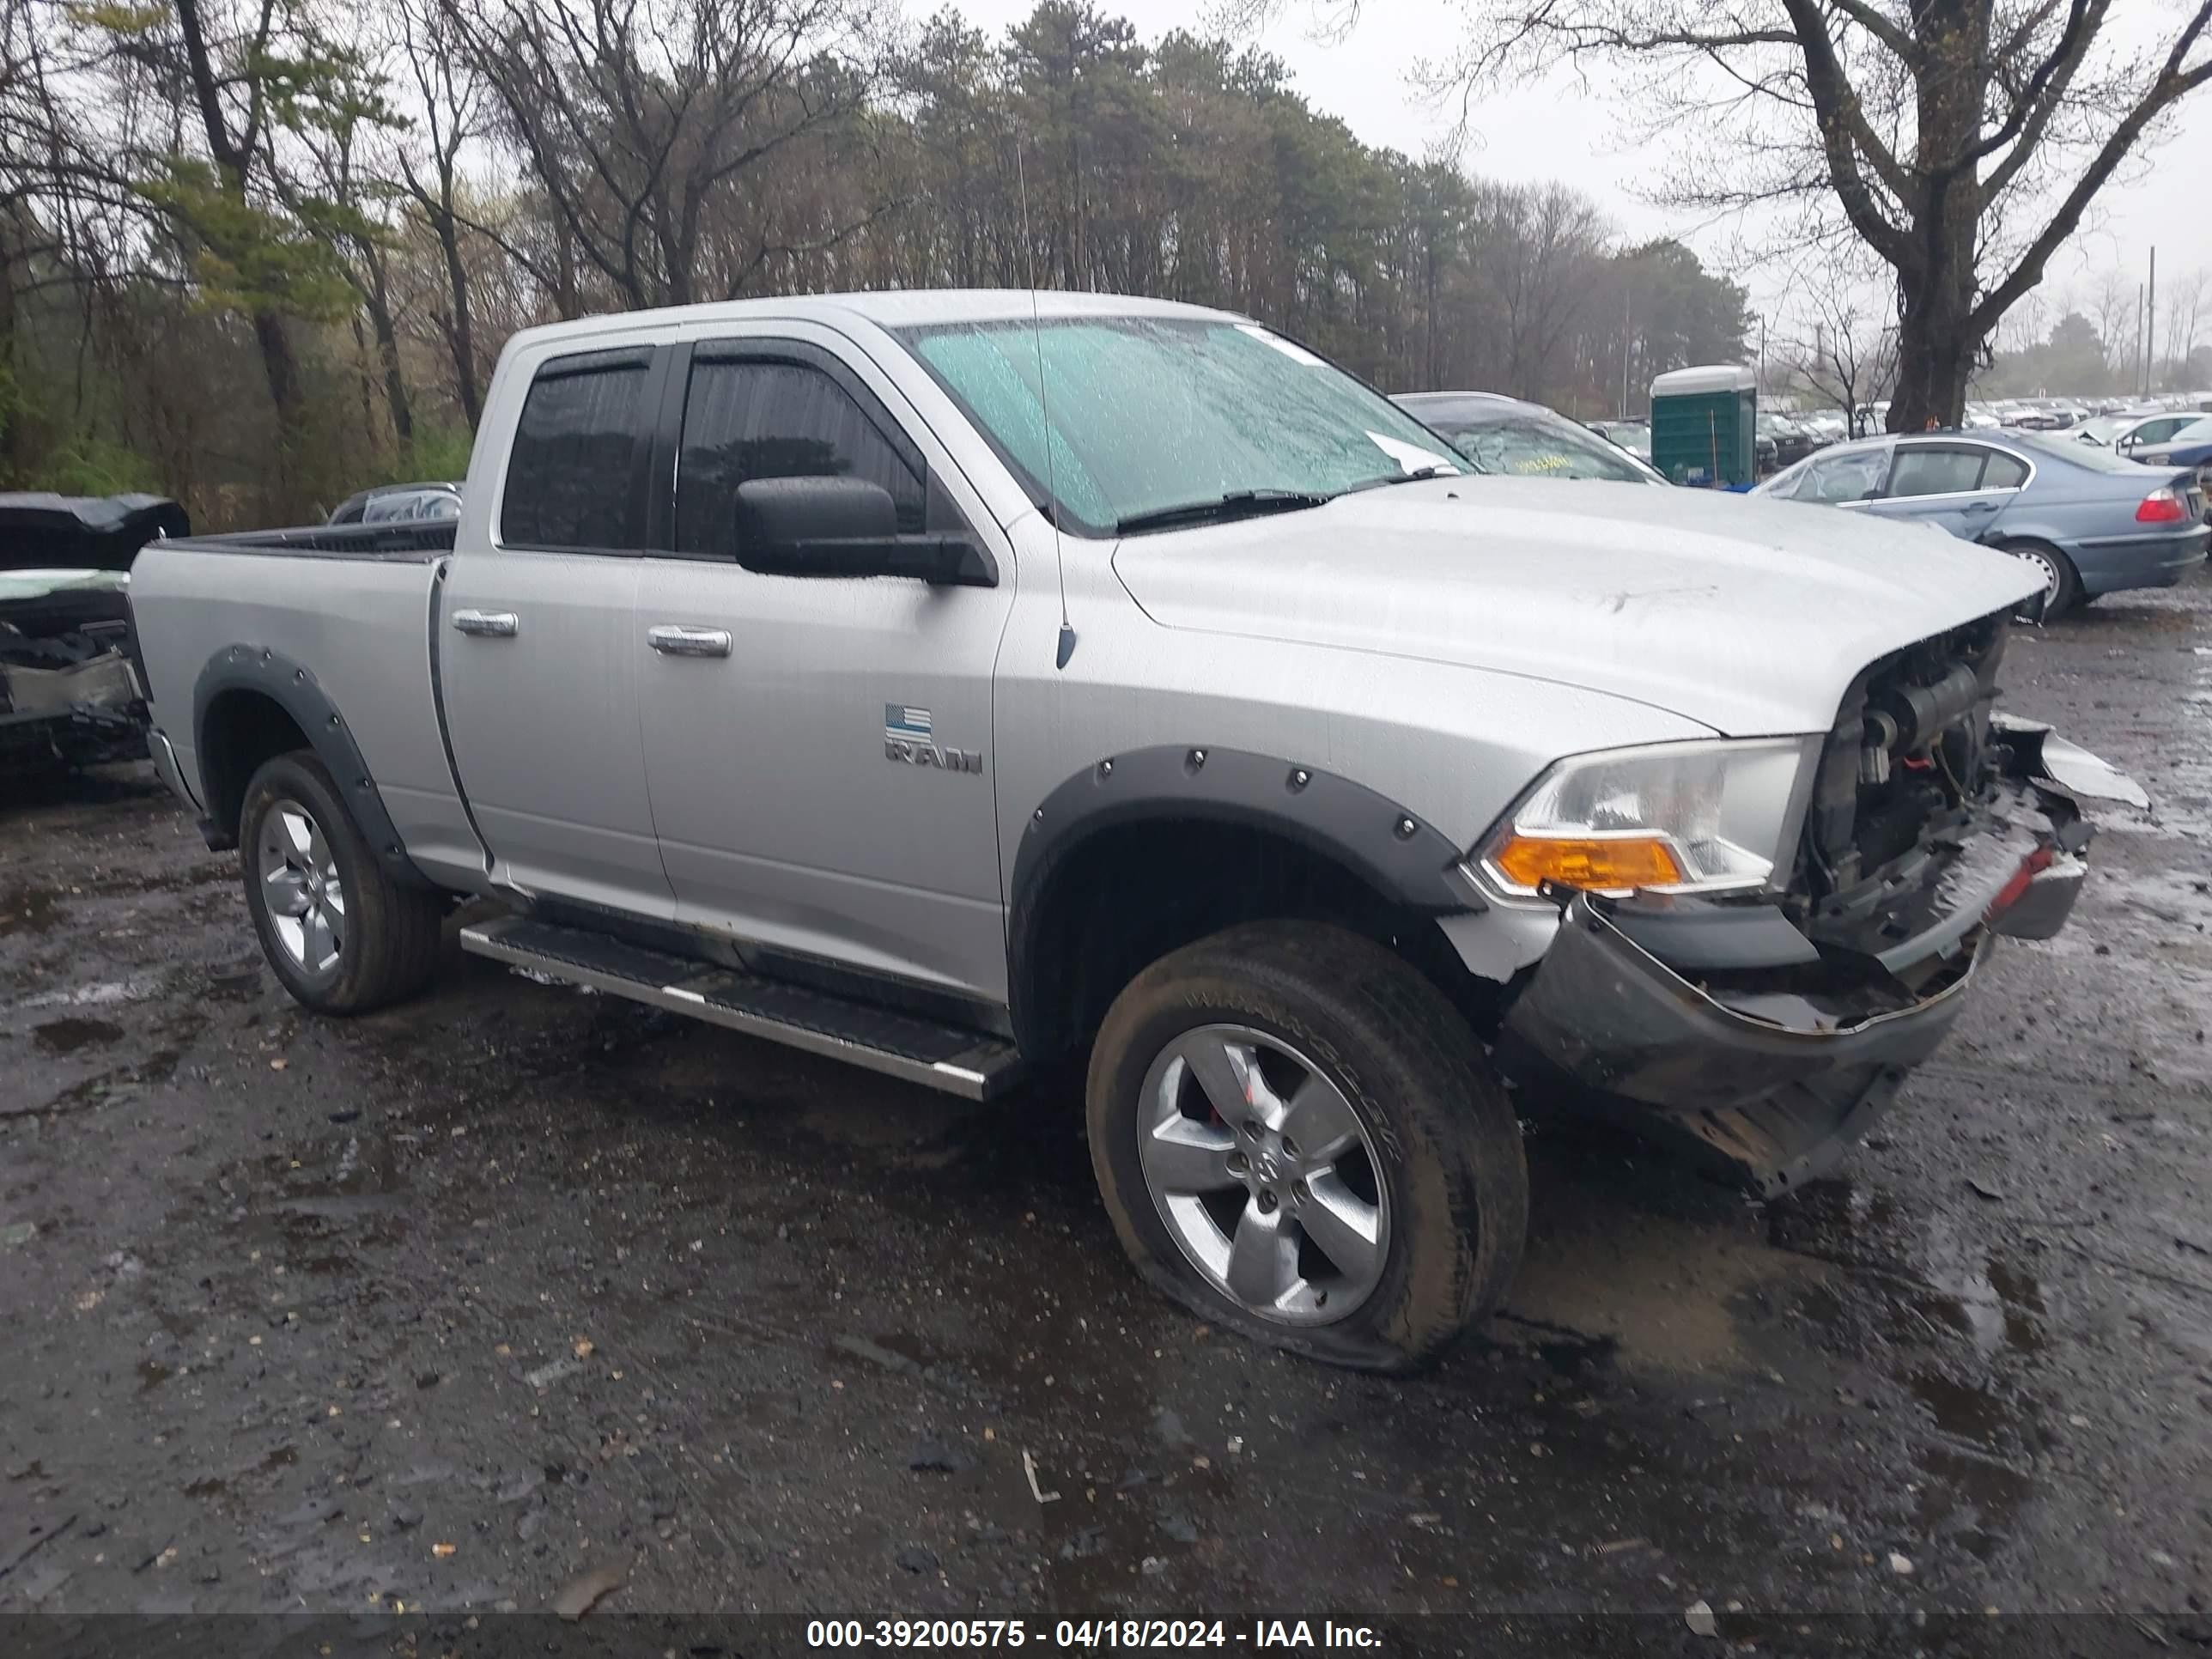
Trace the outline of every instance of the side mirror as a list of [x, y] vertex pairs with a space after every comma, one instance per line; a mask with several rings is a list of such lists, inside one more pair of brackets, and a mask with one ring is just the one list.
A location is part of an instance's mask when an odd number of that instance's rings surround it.
[[901, 532], [892, 497], [882, 486], [841, 475], [754, 479], [740, 484], [736, 494], [738, 563], [758, 573], [800, 577], [901, 577], [939, 585], [995, 586], [995, 572], [982, 550], [965, 535]]

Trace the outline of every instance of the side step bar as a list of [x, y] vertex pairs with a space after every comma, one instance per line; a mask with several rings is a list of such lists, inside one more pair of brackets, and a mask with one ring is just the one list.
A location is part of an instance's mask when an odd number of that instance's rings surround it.
[[813, 990], [637, 946], [592, 932], [514, 916], [465, 927], [459, 941], [467, 952], [978, 1101], [994, 1098], [1018, 1079], [1023, 1066], [1012, 1045], [999, 1038]]

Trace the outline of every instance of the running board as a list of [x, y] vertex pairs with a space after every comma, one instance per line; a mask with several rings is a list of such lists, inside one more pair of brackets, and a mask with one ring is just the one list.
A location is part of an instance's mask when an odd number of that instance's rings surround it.
[[467, 952], [977, 1101], [995, 1097], [1017, 1080], [1023, 1067], [1012, 1044], [988, 1036], [777, 981], [631, 945], [602, 933], [513, 916], [463, 928], [459, 943]]

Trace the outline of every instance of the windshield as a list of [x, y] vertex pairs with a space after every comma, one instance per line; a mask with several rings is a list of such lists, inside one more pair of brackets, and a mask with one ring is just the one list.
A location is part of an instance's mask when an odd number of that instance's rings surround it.
[[1540, 410], [1508, 408], [1474, 418], [1446, 413], [1431, 414], [1429, 422], [1482, 473], [1649, 483], [1660, 481], [1619, 447], [1563, 417]]
[[[1048, 504], [1060, 527], [1099, 537], [1127, 520], [1240, 495], [1323, 497], [1430, 469], [1462, 471], [1433, 434], [1376, 392], [1299, 347], [1256, 325], [1204, 318], [1125, 316], [941, 325], [898, 331], [898, 337], [958, 403], [1041, 507]], [[1052, 444], [1048, 468], [1037, 378], [1042, 353]]]

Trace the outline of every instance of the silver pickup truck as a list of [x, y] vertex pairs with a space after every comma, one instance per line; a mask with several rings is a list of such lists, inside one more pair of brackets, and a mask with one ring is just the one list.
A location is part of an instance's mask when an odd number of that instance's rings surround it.
[[459, 928], [463, 950], [978, 1099], [1086, 1054], [1088, 1137], [1107, 1210], [1143, 1273], [1204, 1316], [1319, 1358], [1383, 1370], [1419, 1364], [1505, 1293], [1525, 1231], [1522, 1111], [1621, 1111], [1776, 1190], [1826, 1169], [1955, 1023], [1994, 934], [2044, 938], [2063, 924], [2084, 875], [2081, 795], [2132, 787], [2044, 728], [1995, 713], [2010, 613], [2037, 586], [2026, 565], [1936, 532], [1701, 492], [1480, 476], [1414, 417], [1286, 337], [1220, 312], [1103, 295], [917, 293], [757, 301], [569, 322], [517, 335], [500, 361], [455, 523], [276, 532], [156, 544], [139, 558], [130, 592], [161, 770], [217, 848], [238, 848], [248, 908], [276, 975], [309, 1008], [351, 1014], [419, 991], [459, 899], [492, 899], [502, 913]]

